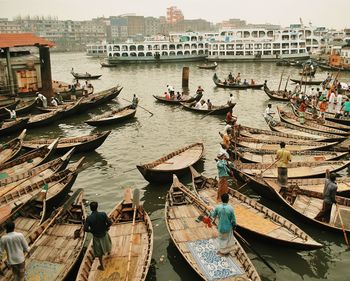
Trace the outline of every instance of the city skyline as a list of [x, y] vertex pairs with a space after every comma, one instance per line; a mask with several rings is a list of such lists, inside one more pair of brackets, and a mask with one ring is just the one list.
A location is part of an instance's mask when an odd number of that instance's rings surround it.
[[[238, 18], [254, 24], [270, 23], [288, 27], [291, 24], [300, 23], [300, 17], [305, 25], [309, 25], [310, 21], [315, 26], [322, 26], [333, 28], [341, 29], [350, 27], [350, 21], [346, 20], [348, 11], [350, 10], [350, 1], [344, 0], [334, 0], [331, 6], [336, 7], [333, 14], [330, 10], [325, 1], [310, 0], [306, 2], [301, 0], [290, 1], [281, 5], [282, 1], [274, 0], [267, 0], [263, 2], [258, 0], [246, 1], [238, 4], [228, 0], [220, 0], [203, 4], [203, 1], [195, 0], [177, 0], [171, 1], [151, 0], [147, 1], [135, 0], [126, 4], [122, 1], [118, 0], [101, 0], [97, 3], [87, 3], [87, 1], [79, 0], [74, 1], [62, 0], [45, 1], [41, 0], [28, 0], [25, 2], [17, 0], [0, 0], [0, 4], [2, 7], [0, 17], [12, 19], [19, 15], [23, 17], [28, 16], [47, 16], [56, 17], [60, 20], [89, 20], [93, 18], [105, 16], [106, 17], [132, 13], [141, 16], [151, 16], [155, 17], [166, 16], [166, 9], [171, 6], [176, 6], [183, 12], [185, 19], [203, 19], [216, 23], [233, 18]], [[269, 11], [273, 11], [276, 15], [271, 15]]]

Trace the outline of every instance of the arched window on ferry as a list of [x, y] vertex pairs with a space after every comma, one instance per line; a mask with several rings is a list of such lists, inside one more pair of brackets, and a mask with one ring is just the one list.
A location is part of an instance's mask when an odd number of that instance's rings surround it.
[[305, 53], [305, 49], [299, 49], [299, 53]]
[[152, 49], [152, 45], [147, 45], [147, 50], [152, 51], [153, 47]]
[[236, 55], [239, 56], [243, 56], [244, 54], [244, 52], [242, 51], [236, 51]]
[[152, 52], [148, 52], [147, 51], [146, 56], [151, 56], [149, 57], [153, 56]]
[[305, 30], [305, 36], [307, 37], [311, 36], [312, 33], [311, 30]]
[[163, 56], [168, 56], [168, 52], [164, 51], [160, 54]]
[[198, 53], [199, 55], [203, 55], [204, 53], [204, 51], [203, 50], [199, 50]]
[[174, 44], [170, 44], [169, 46], [169, 50], [175, 50], [175, 45]]
[[245, 55], [250, 56], [254, 55], [253, 54], [253, 51], [247, 51], [246, 50]]
[[253, 38], [257, 38], [258, 36], [258, 31], [252, 31], [252, 33], [251, 34]]
[[138, 55], [138, 57], [144, 57], [146, 55], [142, 52], [139, 52]]
[[198, 41], [197, 36], [191, 36], [191, 41]]
[[191, 54], [193, 55], [197, 55], [197, 51], [196, 50], [192, 50]]
[[254, 45], [254, 48], [257, 50], [261, 50], [262, 48], [262, 44], [260, 43], [258, 43]]
[[184, 55], [190, 55], [190, 51], [186, 51], [185, 50]]
[[236, 44], [236, 50], [240, 50], [243, 49], [243, 44]]
[[318, 39], [312, 39], [312, 44], [314, 45], [318, 45], [319, 44], [317, 40]]
[[282, 54], [289, 54], [289, 50], [284, 50], [283, 49]]
[[218, 52], [216, 51], [214, 52], [212, 52], [213, 57], [214, 56], [217, 56], [218, 54]]
[[205, 48], [208, 48], [209, 44], [207, 43], [205, 43]]
[[273, 37], [274, 36], [273, 31], [271, 31], [271, 30], [267, 32], [267, 37]]
[[291, 54], [297, 54], [298, 52], [298, 50], [292, 49], [291, 52]]
[[177, 50], [179, 50], [183, 49], [183, 45], [181, 44], [177, 44], [176, 47]]
[[138, 45], [137, 48], [138, 51], [144, 51], [144, 45]]
[[122, 51], [128, 51], [128, 46], [126, 45], [122, 45]]
[[136, 51], [136, 45], [130, 45], [129, 50], [132, 51]]
[[162, 50], [168, 50], [168, 45], [164, 44], [161, 46]]
[[136, 52], [132, 52], [131, 51], [130, 56], [135, 57], [137, 56]]
[[280, 43], [273, 43], [273, 49], [276, 49], [274, 50], [279, 49], [281, 48]]
[[244, 31], [244, 38], [249, 38], [250, 36], [250, 32], [248, 31]]
[[290, 47], [289, 43], [282, 43], [282, 49], [289, 49]]
[[273, 55], [280, 55], [281, 54], [280, 50], [274, 50], [273, 53]]
[[264, 43], [263, 45], [263, 49], [267, 50], [265, 49], [271, 49], [271, 43]]
[[208, 51], [209, 50], [205, 49], [205, 54], [208, 55]]
[[185, 50], [189, 50], [190, 49], [190, 45], [189, 44], [185, 44], [184, 47]]
[[198, 36], [198, 41], [203, 41], [203, 36]]
[[292, 49], [296, 49], [298, 46], [299, 45], [295, 42], [293, 42], [292, 44], [291, 42], [291, 47]]
[[112, 46], [109, 46], [108, 49], [108, 51], [112, 51]]
[[170, 51], [169, 54], [169, 56], [175, 56], [176, 55], [175, 51]]
[[128, 57], [128, 53], [124, 53], [126, 52], [122, 53], [122, 57]]
[[271, 55], [271, 51], [269, 50], [265, 50], [264, 52], [263, 50], [263, 55]]
[[194, 49], [198, 48], [197, 47], [197, 44], [191, 44], [191, 48]]
[[225, 50], [225, 44], [220, 44], [219, 47], [220, 50]]
[[120, 46], [118, 45], [114, 45], [113, 47], [113, 51], [120, 51]]
[[178, 51], [177, 54], [178, 56], [182, 56], [183, 54], [183, 52], [182, 51]]
[[236, 37], [238, 38], [242, 38], [242, 33], [243, 32], [239, 31], [237, 32], [236, 33]]
[[265, 31], [259, 31], [259, 38], [264, 37], [265, 37], [266, 34]]
[[307, 38], [309, 39], [306, 39], [306, 43], [307, 45], [311, 45], [311, 39]]
[[153, 45], [153, 50], [160, 50], [160, 46], [158, 45]]
[[282, 35], [282, 40], [285, 41], [289, 40], [289, 35]]
[[[112, 52], [111, 54], [110, 52], [108, 56], [111, 57], [113, 56]], [[114, 56], [115, 55], [117, 54], [114, 54]]]
[[225, 51], [220, 51], [220, 56], [225, 56]]
[[218, 50], [218, 44], [212, 44], [212, 50]]
[[245, 48], [246, 50], [250, 50], [253, 49], [253, 44], [245, 44]]
[[234, 45], [232, 44], [226, 44], [226, 50], [234, 50]]
[[203, 43], [199, 43], [198, 46], [198, 48], [203, 48], [204, 47]]
[[234, 56], [234, 51], [227, 51], [226, 54], [228, 56]]

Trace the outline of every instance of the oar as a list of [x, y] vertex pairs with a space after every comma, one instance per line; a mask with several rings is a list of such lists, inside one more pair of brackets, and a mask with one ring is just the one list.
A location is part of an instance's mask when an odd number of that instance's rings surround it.
[[138, 205], [139, 207], [140, 201], [140, 190], [138, 189], [134, 189], [133, 194], [133, 200], [132, 198], [133, 204], [133, 218], [131, 231], [129, 243], [129, 251], [127, 265], [125, 281], [128, 281], [129, 279], [129, 275], [131, 263], [132, 244], [134, 230], [135, 226], [135, 222], [137, 210]]
[[[151, 116], [155, 115], [150, 111], [143, 107], [139, 105], [136, 105], [139, 107], [143, 109], [147, 112], [151, 114]], [[124, 100], [130, 103], [132, 103], [132, 102], [124, 98], [121, 98]]]
[[219, 109], [215, 109], [209, 112], [199, 119], [202, 119], [214, 112], [222, 108], [217, 108]]
[[341, 214], [340, 215], [340, 211], [338, 205], [339, 204], [335, 204], [336, 206], [336, 210], [338, 214], [340, 220], [343, 233], [345, 242], [348, 247], [349, 248], [350, 248], [349, 243], [347, 237], [347, 236], [344, 225]]
[[280, 90], [280, 86], [281, 88], [282, 79], [284, 74], [284, 70], [285, 70], [284, 68], [281, 74], [280, 81], [278, 89], [278, 93]]
[[274, 273], [276, 273], [276, 270], [260, 255], [246, 240], [236, 231], [234, 231], [235, 236], [236, 236], [243, 242], [244, 242], [247, 247], [256, 254], [267, 267]]
[[136, 168], [128, 169], [130, 170], [123, 171], [123, 173], [126, 173], [137, 169], [137, 166]]
[[[199, 199], [197, 197], [187, 190], [186, 190], [179, 185], [179, 186], [176, 187], [186, 194], [193, 200], [204, 208], [207, 212], [210, 211], [209, 206]], [[233, 232], [236, 234], [238, 234], [238, 237], [241, 238], [243, 242], [247, 243], [247, 245], [266, 265], [275, 273], [276, 273], [275, 269], [269, 264], [268, 263], [258, 252], [251, 247], [247, 241], [242, 238], [236, 231]]]
[[269, 169], [280, 160], [278, 159], [276, 159], [272, 164], [268, 166], [265, 170], [261, 171], [262, 172], [258, 175], [262, 176], [263, 173]]
[[290, 77], [290, 75], [288, 75], [288, 76], [285, 87], [284, 91], [286, 91], [287, 87]]

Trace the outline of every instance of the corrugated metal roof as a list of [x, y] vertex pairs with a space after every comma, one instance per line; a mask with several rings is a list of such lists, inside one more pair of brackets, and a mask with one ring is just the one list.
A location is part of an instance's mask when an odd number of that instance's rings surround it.
[[18, 47], [29, 46], [37, 46], [35, 45], [47, 46], [51, 47], [54, 46], [54, 43], [43, 38], [37, 36], [31, 33], [8, 34], [1, 34], [0, 32], [0, 48]]

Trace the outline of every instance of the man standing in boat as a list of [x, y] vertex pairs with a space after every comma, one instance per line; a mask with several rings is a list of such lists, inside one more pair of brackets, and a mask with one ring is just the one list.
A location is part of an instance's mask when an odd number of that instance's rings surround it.
[[227, 158], [228, 160], [229, 156], [226, 149], [220, 149], [220, 151], [218, 155], [217, 156], [218, 159], [216, 164], [217, 164], [218, 175], [219, 179], [218, 185], [217, 196], [217, 202], [220, 202], [221, 198], [222, 195], [228, 192], [228, 179], [230, 172], [230, 171], [228, 167]]
[[24, 280], [25, 274], [25, 257], [24, 253], [29, 251], [29, 247], [22, 233], [16, 232], [14, 231], [15, 225], [13, 221], [9, 221], [5, 224], [6, 234], [0, 238], [0, 270], [2, 266], [2, 255], [5, 249], [7, 256], [7, 261], [11, 268], [13, 272], [14, 278], [15, 281], [20, 281]]
[[317, 220], [323, 222], [329, 223], [331, 214], [332, 207], [333, 203], [336, 204], [336, 195], [337, 189], [336, 176], [334, 173], [330, 173], [328, 169], [326, 171], [326, 176], [324, 189], [323, 194], [323, 205], [321, 210], [315, 218]]
[[100, 264], [98, 267], [99, 270], [104, 270], [103, 256], [111, 252], [112, 244], [111, 239], [108, 232], [109, 228], [112, 224], [112, 223], [105, 212], [98, 212], [97, 210], [98, 206], [98, 202], [90, 202], [90, 209], [92, 213], [88, 216], [85, 222], [84, 227], [85, 232], [91, 232], [93, 236], [93, 247], [94, 257], [98, 257]]
[[291, 153], [287, 150], [285, 148], [286, 143], [282, 141], [280, 144], [280, 148], [277, 152], [276, 156], [276, 160], [278, 169], [278, 182], [281, 187], [283, 187], [287, 186], [288, 178], [288, 165], [290, 161], [291, 163]]

